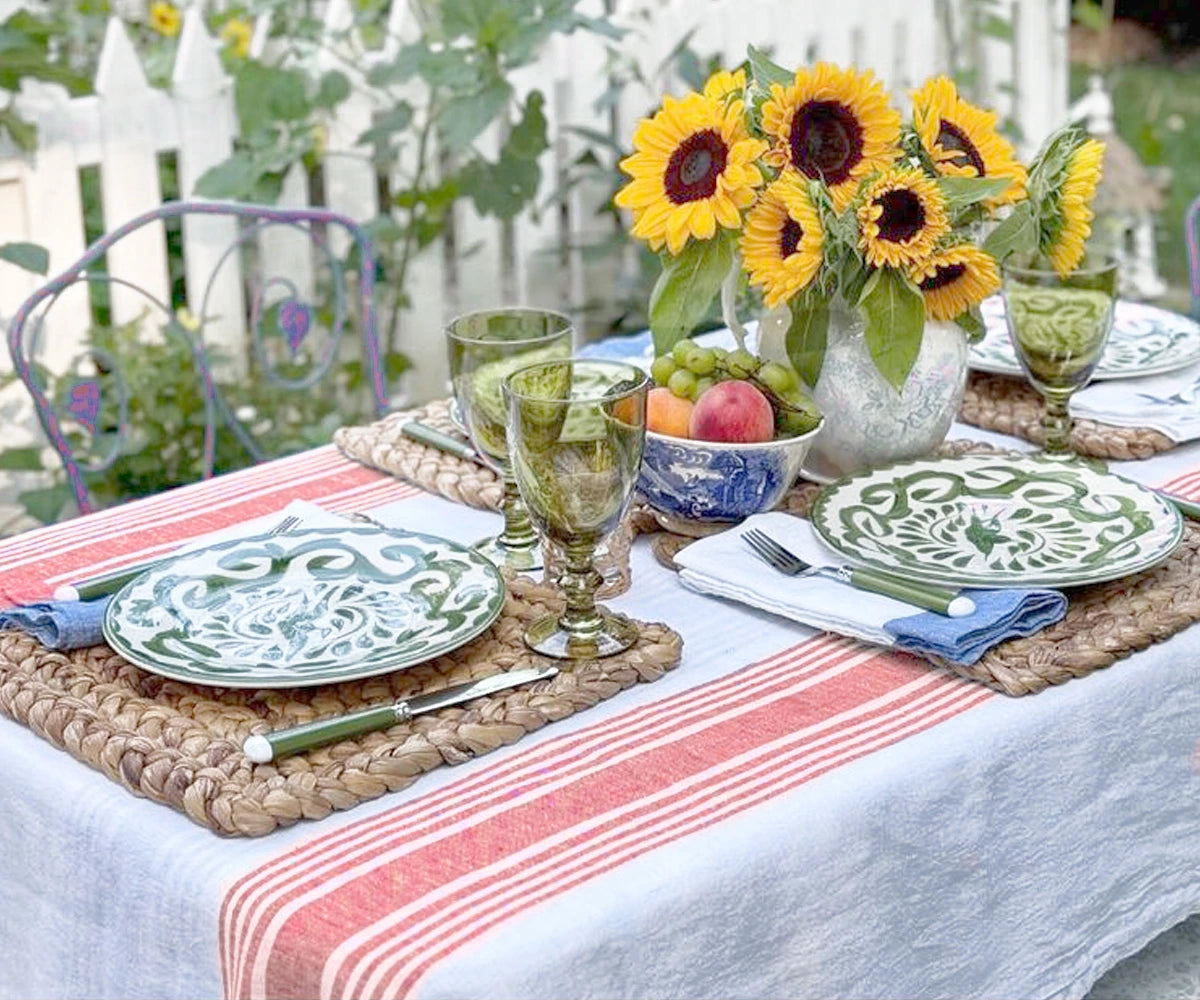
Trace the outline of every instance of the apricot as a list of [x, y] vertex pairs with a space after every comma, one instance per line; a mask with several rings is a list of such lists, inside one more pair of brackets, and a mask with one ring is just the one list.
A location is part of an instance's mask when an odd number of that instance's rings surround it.
[[750, 382], [739, 380], [720, 381], [698, 398], [692, 410], [689, 422], [689, 436], [694, 439], [730, 443], [756, 443], [772, 440], [774, 436], [774, 411], [767, 397]]
[[695, 404], [690, 400], [676, 396], [667, 387], [655, 387], [648, 392], [646, 403], [646, 429], [665, 435], [683, 438], [689, 437], [689, 423]]

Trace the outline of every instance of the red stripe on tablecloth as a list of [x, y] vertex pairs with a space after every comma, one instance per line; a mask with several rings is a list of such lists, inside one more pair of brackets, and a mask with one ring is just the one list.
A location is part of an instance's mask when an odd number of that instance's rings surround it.
[[163, 555], [185, 540], [281, 509], [291, 500], [329, 501], [327, 509], [345, 512], [420, 494], [419, 489], [346, 459], [331, 446], [254, 467], [86, 516], [63, 525], [39, 529], [0, 543], [0, 598], [15, 602], [47, 597], [57, 584]]
[[1200, 469], [1176, 477], [1163, 484], [1161, 488], [1177, 493], [1185, 498], [1200, 501]]
[[722, 679], [540, 746], [429, 796], [313, 842], [251, 873], [232, 887], [222, 908], [222, 964], [229, 996], [403, 995], [435, 961], [506, 917], [645, 851], [786, 791], [790, 787], [991, 697], [991, 692], [900, 657], [886, 656], [845, 640], [818, 637]]
[[339, 871], [359, 863], [375, 864], [386, 850], [405, 850], [415, 837], [441, 831], [448, 824], [511, 800], [511, 789], [546, 777], [552, 763], [555, 781], [565, 782], [603, 757], [610, 760], [647, 735], [654, 735], [660, 728], [692, 725], [719, 711], [734, 711], [749, 698], [773, 696], [780, 687], [795, 682], [794, 676], [824, 662], [821, 656], [840, 655], [856, 647], [849, 640], [827, 639], [818, 644], [804, 643], [802, 658], [797, 652], [801, 646], [785, 650], [756, 664], [752, 675], [743, 671], [679, 697], [631, 711], [577, 733], [561, 737], [508, 760], [485, 765], [448, 788], [310, 842], [283, 855], [240, 880], [226, 898], [222, 916], [224, 954], [233, 955], [236, 939], [252, 936], [266, 909], [287, 903], [283, 896], [305, 890], [305, 884], [324, 885]]

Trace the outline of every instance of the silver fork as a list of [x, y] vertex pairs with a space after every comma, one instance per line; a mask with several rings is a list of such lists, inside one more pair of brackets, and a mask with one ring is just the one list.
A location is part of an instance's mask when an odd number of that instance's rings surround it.
[[266, 532], [267, 535], [277, 535], [289, 531], [300, 523], [301, 518], [296, 515], [288, 515], [283, 518]]
[[750, 529], [741, 535], [756, 554], [776, 570], [787, 575], [803, 577], [817, 575], [834, 579], [859, 589], [877, 593], [921, 607], [949, 617], [961, 617], [975, 613], [975, 603], [956, 590], [912, 581], [874, 570], [853, 568], [848, 566], [813, 566], [794, 554], [760, 529]]

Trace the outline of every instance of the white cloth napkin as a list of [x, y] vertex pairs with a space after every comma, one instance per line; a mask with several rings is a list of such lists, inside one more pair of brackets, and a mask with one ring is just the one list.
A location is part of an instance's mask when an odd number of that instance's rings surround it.
[[693, 542], [675, 556], [682, 582], [691, 589], [731, 599], [825, 630], [857, 638], [869, 643], [935, 655], [964, 665], [974, 662], [990, 647], [1011, 637], [1032, 634], [1065, 615], [1066, 598], [1056, 591], [1041, 589], [973, 589], [966, 592], [978, 606], [974, 615], [952, 619], [885, 596], [858, 589], [825, 576], [794, 577], [777, 572], [758, 557], [741, 537], [744, 532], [757, 527], [811, 565], [833, 565], [839, 561], [816, 537], [808, 521], [782, 512], [770, 512], [752, 516], [735, 528]]
[[1076, 394], [1071, 400], [1070, 407], [1073, 416], [1119, 427], [1144, 427], [1156, 430], [1177, 443], [1200, 438], [1200, 362], [1177, 371], [1134, 379], [1112, 379], [1094, 383]]

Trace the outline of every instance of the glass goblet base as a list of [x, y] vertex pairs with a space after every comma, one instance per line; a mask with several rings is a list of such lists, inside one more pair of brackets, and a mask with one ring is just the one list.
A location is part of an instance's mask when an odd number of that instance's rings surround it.
[[636, 624], [623, 616], [597, 608], [595, 619], [584, 633], [565, 627], [561, 616], [551, 615], [536, 620], [528, 626], [524, 634], [525, 644], [534, 651], [556, 659], [587, 659], [608, 657], [628, 649], [637, 641], [639, 634]]
[[543, 569], [543, 557], [540, 546], [536, 544], [526, 547], [512, 548], [505, 546], [502, 535], [484, 538], [470, 546], [499, 568], [507, 567], [521, 573], [533, 572]]

